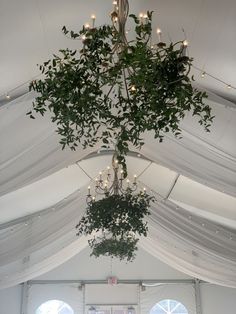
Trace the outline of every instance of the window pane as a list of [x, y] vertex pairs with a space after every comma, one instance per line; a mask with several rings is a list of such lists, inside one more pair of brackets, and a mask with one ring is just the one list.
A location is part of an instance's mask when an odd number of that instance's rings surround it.
[[74, 314], [74, 313], [71, 307], [67, 304], [62, 301], [58, 300], [51, 300], [44, 303], [37, 309], [36, 314]]
[[164, 299], [166, 300], [163, 300], [158, 303], [151, 309], [150, 314], [188, 314], [188, 312], [184, 305], [182, 304], [178, 301], [169, 299]]

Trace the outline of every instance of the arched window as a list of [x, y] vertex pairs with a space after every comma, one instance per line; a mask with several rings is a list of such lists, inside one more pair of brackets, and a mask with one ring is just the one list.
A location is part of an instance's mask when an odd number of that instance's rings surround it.
[[164, 299], [166, 300], [163, 300], [158, 303], [151, 309], [150, 314], [188, 314], [188, 312], [184, 305], [178, 301], [169, 299]]
[[74, 312], [70, 306], [64, 302], [60, 300], [50, 300], [40, 305], [36, 311], [36, 314], [74, 314]]

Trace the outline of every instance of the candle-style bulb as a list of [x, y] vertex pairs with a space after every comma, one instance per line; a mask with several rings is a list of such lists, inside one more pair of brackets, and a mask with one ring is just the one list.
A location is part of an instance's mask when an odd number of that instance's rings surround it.
[[162, 32], [160, 28], [157, 28], [157, 32], [156, 30], [158, 37], [160, 43], [162, 40], [161, 38]]
[[95, 23], [95, 21], [96, 17], [93, 13], [91, 16], [92, 22], [92, 26], [94, 29]]

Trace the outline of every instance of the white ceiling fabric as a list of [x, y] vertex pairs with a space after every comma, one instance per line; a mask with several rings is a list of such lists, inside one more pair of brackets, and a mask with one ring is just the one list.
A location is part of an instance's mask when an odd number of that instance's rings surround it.
[[35, 120], [30, 119], [26, 114], [31, 108], [34, 97], [34, 93], [29, 93], [9, 103], [8, 105], [0, 107], [0, 141], [1, 145], [0, 160], [0, 195], [11, 192], [40, 179], [75, 162], [91, 152], [89, 148], [85, 151], [79, 146], [77, 151], [73, 152], [67, 148], [62, 151], [57, 133], [55, 133], [55, 125], [51, 123], [48, 117], [42, 118], [39, 114]]
[[[151, 216], [149, 220], [150, 230], [148, 238], [140, 240], [140, 245], [146, 250], [171, 266], [192, 276], [215, 283], [231, 287], [236, 287], [236, 232], [194, 215], [189, 218], [189, 213], [170, 202], [162, 200], [154, 205]], [[85, 208], [85, 189], [80, 192], [75, 192], [71, 196], [43, 212], [40, 217], [36, 216], [27, 219], [10, 226], [2, 227], [0, 234], [0, 288], [8, 287], [37, 277], [51, 270], [67, 261], [81, 251], [86, 245], [86, 238], [76, 238], [75, 225], [80, 218]]]
[[[179, 174], [186, 176], [177, 182], [172, 196], [174, 201], [186, 203], [191, 206], [191, 200], [180, 198], [178, 192], [186, 184], [186, 180], [193, 179], [205, 185], [220, 191], [224, 191], [224, 197], [220, 200], [226, 202], [226, 206], [230, 214], [217, 207], [219, 217], [223, 217], [235, 223], [235, 198], [225, 199], [230, 195], [235, 196], [236, 179], [235, 172], [236, 168], [235, 151], [235, 110], [230, 107], [225, 107], [214, 102], [213, 107], [218, 113], [210, 135], [200, 131], [189, 117], [183, 124], [184, 134], [183, 140], [177, 140], [169, 136], [161, 144], [147, 136], [145, 145], [141, 152], [145, 156], [167, 167], [172, 170], [165, 169], [150, 163], [149, 172], [144, 172], [140, 179], [164, 197], [168, 196], [169, 187], [173, 184]], [[84, 150], [80, 147], [76, 153], [69, 150], [62, 151], [54, 127], [47, 118], [38, 117], [32, 121], [25, 115], [31, 106], [34, 95], [30, 93], [0, 108], [0, 140], [1, 144], [0, 173], [0, 191], [2, 195], [0, 202], [8, 198], [10, 202], [13, 192], [25, 197], [27, 191], [33, 193], [33, 182], [36, 186], [34, 192], [41, 195], [40, 180], [48, 180], [48, 187], [51, 179], [50, 175], [58, 171], [62, 171], [62, 177], [66, 172], [64, 168], [87, 156], [93, 150]], [[141, 245], [148, 251], [173, 267], [183, 271], [190, 275], [216, 283], [228, 286], [236, 287], [236, 266], [235, 233], [228, 228], [221, 227], [207, 219], [195, 216], [186, 223], [189, 212], [182, 210], [181, 218], [177, 219], [174, 209], [177, 206], [167, 201], [165, 205], [159, 204], [155, 209], [155, 213], [151, 222], [149, 238], [141, 240]], [[49, 212], [40, 218], [36, 216], [30, 218], [26, 226], [23, 218], [15, 224], [1, 225], [0, 240], [0, 287], [7, 287], [36, 277], [56, 267], [72, 257], [85, 247], [86, 243], [85, 239], [76, 239], [74, 226], [81, 213], [78, 209], [78, 204], [83, 205], [83, 199], [73, 195], [71, 199], [59, 203], [58, 210], [52, 210], [55, 199], [51, 198]], [[18, 210], [16, 203], [11, 214], [6, 221], [24, 216], [26, 212]], [[86, 184], [86, 176], [78, 171], [78, 176], [80, 180], [79, 186]], [[80, 163], [88, 172], [92, 165], [85, 160]], [[212, 203], [198, 204], [193, 203], [192, 206], [210, 207]], [[46, 208], [46, 202], [35, 208], [35, 211]], [[76, 185], [72, 185], [67, 192], [75, 190]], [[160, 233], [162, 229], [164, 238], [156, 238]], [[41, 198], [47, 197], [45, 189]], [[92, 170], [91, 177], [95, 176], [95, 169]], [[32, 197], [32, 207], [36, 206]], [[10, 203], [5, 203], [6, 210]], [[198, 190], [194, 187], [192, 194]], [[156, 166], [158, 171], [152, 171]], [[170, 216], [165, 220], [165, 214]], [[163, 230], [168, 230], [167, 236]], [[62, 194], [58, 199], [66, 196]], [[176, 249], [172, 246], [176, 242]], [[49, 187], [48, 194], [52, 191]]]
[[[43, 118], [38, 115], [34, 121], [25, 116], [30, 109], [34, 98], [34, 94], [30, 93], [11, 102], [7, 105], [0, 108], [0, 141], [1, 145], [0, 166], [1, 175], [0, 178], [0, 195], [16, 190], [26, 185], [36, 181], [81, 159], [92, 151], [96, 151], [98, 148], [82, 150], [80, 146], [76, 152], [72, 152], [68, 149], [62, 150], [58, 142], [59, 138], [55, 131], [55, 126], [50, 122], [49, 118]], [[236, 146], [234, 134], [236, 134], [236, 111], [230, 107], [225, 108], [221, 104], [217, 104], [212, 102], [213, 112], [217, 115], [210, 134], [199, 132], [199, 127], [193, 119], [189, 117], [183, 122], [183, 139], [179, 140], [167, 135], [163, 143], [159, 143], [149, 134], [145, 136], [145, 145], [141, 151], [145, 156], [158, 163], [160, 163], [177, 172], [220, 191], [236, 196]]]

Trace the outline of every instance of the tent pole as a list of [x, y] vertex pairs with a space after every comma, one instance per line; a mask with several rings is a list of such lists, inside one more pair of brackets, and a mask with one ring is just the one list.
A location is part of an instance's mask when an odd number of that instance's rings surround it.
[[199, 279], [195, 279], [194, 282], [195, 297], [196, 309], [196, 314], [202, 314], [202, 310], [201, 297], [200, 285], [200, 281]]

